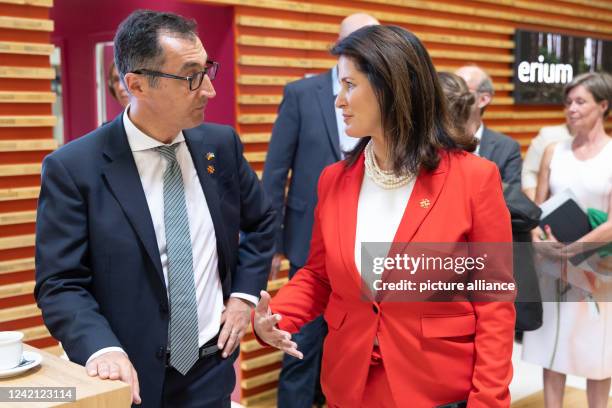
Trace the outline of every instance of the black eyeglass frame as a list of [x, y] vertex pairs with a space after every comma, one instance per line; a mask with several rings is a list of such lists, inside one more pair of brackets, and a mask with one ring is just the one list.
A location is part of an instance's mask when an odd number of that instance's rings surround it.
[[[138, 69], [130, 72], [139, 75], [146, 75], [156, 77], [160, 77], [179, 80], [183, 80], [188, 82], [190, 91], [194, 91], [200, 88], [200, 87], [206, 74], [212, 82], [214, 80], [218, 72], [219, 68], [219, 63], [211, 60], [206, 61], [207, 66], [201, 71], [197, 72], [190, 76], [180, 76], [161, 72], [147, 69]], [[199, 82], [194, 87], [194, 79], [198, 76], [200, 76]]]

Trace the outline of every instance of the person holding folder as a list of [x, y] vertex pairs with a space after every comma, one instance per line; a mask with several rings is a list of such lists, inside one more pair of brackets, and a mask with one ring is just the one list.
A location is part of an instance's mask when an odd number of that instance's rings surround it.
[[[550, 145], [546, 148], [540, 169], [535, 202], [541, 204], [550, 197], [571, 191], [583, 208], [591, 208], [608, 213], [608, 220], [568, 245], [557, 242], [552, 228], [547, 225], [544, 230], [538, 227], [531, 233], [537, 249], [549, 256], [565, 256], [570, 258], [581, 253], [584, 245], [612, 242], [612, 164], [612, 138], [605, 132], [604, 123], [609, 113], [612, 102], [612, 76], [606, 73], [585, 73], [574, 78], [564, 89], [566, 119], [574, 134], [574, 138]], [[541, 365], [543, 369], [545, 403], [547, 408], [562, 407], [566, 375], [570, 374], [587, 378], [587, 395], [590, 407], [605, 407], [609, 396], [612, 373], [612, 344], [606, 337], [612, 328], [612, 308], [608, 302], [544, 302], [543, 326], [539, 329], [525, 334], [523, 354], [524, 360]], [[592, 274], [597, 293], [611, 293], [612, 285], [599, 280]], [[566, 222], [576, 224], [575, 219]]]

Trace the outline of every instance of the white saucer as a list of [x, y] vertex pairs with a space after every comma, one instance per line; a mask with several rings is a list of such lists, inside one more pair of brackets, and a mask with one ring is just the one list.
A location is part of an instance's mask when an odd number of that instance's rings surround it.
[[37, 366], [42, 362], [42, 357], [39, 353], [31, 351], [23, 351], [22, 359], [29, 360], [29, 363], [16, 367], [10, 369], [0, 370], [0, 378], [11, 377], [17, 375]]

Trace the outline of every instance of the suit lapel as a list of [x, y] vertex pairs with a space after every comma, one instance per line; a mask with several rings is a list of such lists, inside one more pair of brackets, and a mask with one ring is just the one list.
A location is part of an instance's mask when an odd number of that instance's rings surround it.
[[[448, 153], [440, 153], [441, 159], [437, 168], [432, 171], [427, 171], [421, 170], [417, 178], [408, 202], [388, 253], [387, 257], [393, 257], [397, 254], [412, 253], [405, 247], [412, 242], [414, 236], [425, 219], [435, 205], [446, 180], [448, 172], [449, 160]], [[387, 280], [392, 271], [388, 271], [383, 274], [382, 280]], [[382, 300], [390, 294], [384, 292], [386, 296], [377, 296], [377, 300]]]
[[495, 140], [491, 137], [489, 129], [487, 127], [483, 127], [483, 131], [480, 143], [479, 153], [478, 151], [479, 156], [490, 159], [491, 154], [494, 149], [495, 144]]
[[319, 82], [316, 93], [317, 93], [318, 105], [324, 120], [325, 126], [336, 160], [340, 160], [341, 156], [339, 144], [339, 137], [335, 112], [335, 99], [333, 93], [332, 79], [331, 70], [323, 76], [324, 80]]
[[362, 155], [353, 166], [345, 170], [343, 177], [340, 191], [337, 198], [337, 207], [339, 224], [338, 229], [339, 234], [340, 252], [345, 268], [361, 289], [363, 287], [360, 274], [355, 264], [355, 247], [359, 197], [364, 174], [364, 156]]
[[152, 220], [138, 171], [130, 148], [122, 121], [122, 115], [119, 115], [111, 124], [112, 128], [109, 133], [107, 142], [103, 153], [111, 161], [103, 168], [103, 174], [111, 191], [117, 200], [142, 243], [155, 268], [159, 278], [165, 288], [161, 261]]
[[441, 159], [437, 168], [432, 171], [426, 171], [422, 170], [416, 180], [414, 187], [394, 238], [394, 243], [404, 243], [412, 241], [415, 234], [422, 223], [436, 203], [447, 176], [449, 163], [448, 153], [440, 153]]
[[[218, 165], [216, 155], [216, 145], [204, 143], [204, 139], [202, 134], [191, 130], [184, 130], [183, 133], [195, 167], [206, 201], [211, 217], [215, 231], [217, 243], [217, 250], [219, 258], [219, 269], [222, 280], [223, 278], [226, 264], [224, 254], [228, 249], [224, 247], [227, 239], [220, 206], [220, 200], [217, 183]], [[207, 157], [210, 152], [211, 156]]]

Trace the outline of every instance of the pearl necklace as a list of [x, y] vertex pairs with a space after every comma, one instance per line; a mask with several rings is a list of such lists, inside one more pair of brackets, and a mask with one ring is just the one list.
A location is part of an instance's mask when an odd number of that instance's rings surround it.
[[381, 170], [377, 163], [374, 152], [373, 153], [372, 140], [365, 146], [365, 170], [366, 174], [375, 184], [384, 189], [394, 189], [406, 185], [413, 179], [413, 175], [409, 173], [403, 174], [399, 176], [395, 175], [392, 170]]

